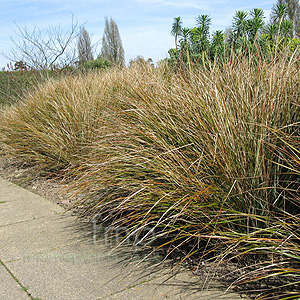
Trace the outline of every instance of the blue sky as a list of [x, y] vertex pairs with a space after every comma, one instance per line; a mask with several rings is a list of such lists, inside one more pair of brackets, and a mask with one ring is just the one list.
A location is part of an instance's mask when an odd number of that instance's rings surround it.
[[[69, 29], [73, 14], [77, 19], [79, 24], [83, 24], [91, 36], [94, 43], [102, 39], [104, 27], [104, 16], [112, 17], [118, 25], [125, 52], [125, 57], [127, 62], [138, 55], [142, 55], [146, 58], [150, 57], [155, 61], [166, 57], [168, 50], [174, 46], [174, 39], [170, 34], [171, 27], [174, 17], [181, 16], [185, 27], [194, 27], [196, 17], [201, 14], [209, 14], [212, 19], [211, 31], [222, 30], [231, 25], [233, 15], [238, 10], [250, 10], [254, 8], [264, 8], [267, 19], [275, 1], [249, 1], [198, 0], [100, 0], [0, 0], [0, 51], [7, 53], [13, 45], [9, 37], [15, 37], [16, 25], [30, 29], [34, 26], [45, 28], [51, 25]], [[0, 55], [0, 68], [4, 67], [8, 60]], [[96, 50], [96, 54], [100, 52], [101, 45]]]

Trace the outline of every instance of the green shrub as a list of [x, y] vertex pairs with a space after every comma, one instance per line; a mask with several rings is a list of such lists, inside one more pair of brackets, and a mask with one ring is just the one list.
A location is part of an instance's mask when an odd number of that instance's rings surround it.
[[86, 62], [81, 66], [82, 69], [89, 70], [105, 69], [110, 68], [112, 67], [112, 63], [106, 59], [104, 58], [99, 57], [95, 60]]
[[18, 70], [13, 70], [11, 65], [8, 71], [4, 70], [0, 72], [0, 104], [10, 104], [14, 102], [23, 97], [27, 90], [37, 85], [40, 80], [40, 75], [36, 71], [24, 69]]
[[58, 78], [72, 74], [79, 73], [78, 70], [74, 69], [71, 67], [63, 69], [59, 69], [39, 70], [28, 68], [26, 64], [22, 62], [17, 62], [13, 67], [12, 63], [8, 64], [7, 70], [3, 69], [0, 73], [0, 104], [3, 105], [8, 104], [12, 104], [16, 102], [25, 97], [27, 93], [34, 90], [39, 84], [44, 83], [49, 79]]

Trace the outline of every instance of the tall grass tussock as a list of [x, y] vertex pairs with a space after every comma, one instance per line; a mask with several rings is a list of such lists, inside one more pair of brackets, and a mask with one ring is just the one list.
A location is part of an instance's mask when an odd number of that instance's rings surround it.
[[69, 180], [68, 189], [75, 195], [85, 195], [73, 205], [81, 208], [80, 213], [91, 218], [101, 213], [104, 222], [128, 228], [128, 238], [143, 234], [141, 239], [148, 240], [155, 232], [156, 239], [155, 248], [169, 248], [169, 253], [178, 249], [186, 249], [184, 260], [196, 256], [199, 262], [205, 260], [206, 264], [217, 265], [231, 261], [243, 266], [246, 272], [236, 278], [232, 285], [250, 285], [255, 289], [263, 282], [265, 287], [256, 289], [257, 299], [299, 299], [300, 273], [300, 209], [299, 205], [300, 151], [299, 141], [300, 115], [300, 94], [299, 51], [289, 55], [283, 51], [270, 60], [263, 59], [258, 56], [244, 56], [232, 55], [222, 64], [208, 64], [204, 67], [196, 67], [190, 72], [183, 68], [176, 73], [170, 71], [166, 65], [156, 68], [137, 66], [131, 68], [64, 78], [57, 81], [52, 80], [14, 106], [3, 111], [0, 123], [3, 143], [9, 146], [14, 154], [47, 167], [51, 171], [64, 171]]

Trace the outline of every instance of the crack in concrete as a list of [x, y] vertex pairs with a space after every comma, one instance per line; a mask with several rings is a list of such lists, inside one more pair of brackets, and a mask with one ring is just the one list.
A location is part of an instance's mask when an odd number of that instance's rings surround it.
[[32, 219], [27, 219], [25, 220], [14, 222], [2, 225], [0, 225], [0, 228], [5, 227], [12, 225], [20, 224], [36, 220], [39, 220], [47, 217], [46, 214], [45, 216], [35, 217], [30, 218]]
[[34, 258], [40, 256], [38, 255], [49, 254], [56, 251], [56, 250], [60, 250], [75, 245], [79, 244], [79, 242], [74, 242], [61, 246], [52, 248], [37, 252], [32, 254], [28, 254], [24, 256], [20, 257], [16, 259], [11, 260], [7, 260], [6, 263], [10, 263], [23, 260], [31, 260], [29, 259]]
[[32, 295], [28, 292], [28, 288], [22, 285], [22, 284], [18, 279], [10, 270], [3, 262], [0, 258], [0, 266], [1, 264], [10, 275], [13, 279], [21, 288], [28, 296], [31, 300], [37, 300], [37, 299], [32, 297]]

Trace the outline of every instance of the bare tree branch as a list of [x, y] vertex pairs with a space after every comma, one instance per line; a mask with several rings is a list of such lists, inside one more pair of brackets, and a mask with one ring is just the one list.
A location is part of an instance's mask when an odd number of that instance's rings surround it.
[[35, 26], [32, 31], [25, 27], [21, 27], [16, 24], [16, 32], [17, 39], [11, 38], [11, 40], [14, 46], [8, 54], [2, 52], [2, 55], [13, 62], [24, 61], [30, 67], [38, 69], [47, 69], [55, 67], [64, 68], [74, 64], [77, 58], [76, 51], [76, 41], [82, 25], [79, 25], [77, 20], [72, 16], [71, 28], [65, 31], [60, 26], [56, 27], [52, 26], [41, 30], [39, 27]]

